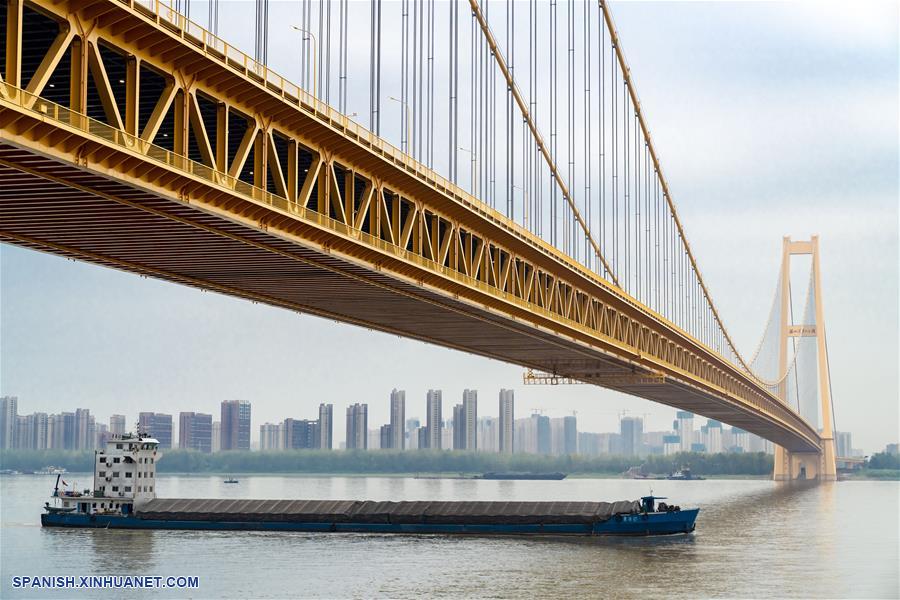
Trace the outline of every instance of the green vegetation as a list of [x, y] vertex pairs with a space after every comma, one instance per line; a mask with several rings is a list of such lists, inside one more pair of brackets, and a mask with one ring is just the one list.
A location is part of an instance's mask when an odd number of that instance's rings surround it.
[[[166, 450], [158, 468], [159, 473], [319, 473], [340, 474], [463, 473], [472, 474], [490, 471], [547, 472], [560, 471], [574, 475], [587, 474], [618, 475], [633, 467], [641, 466], [644, 473], [666, 474], [683, 466], [689, 466], [695, 475], [732, 475], [769, 476], [773, 468], [773, 458], [763, 453], [729, 454], [705, 454], [685, 453], [672, 456], [652, 456], [641, 458], [614, 456], [548, 456], [524, 454], [507, 455], [450, 451], [330, 451], [308, 450], [264, 452], [225, 452], [205, 454], [192, 451]], [[0, 469], [37, 470], [49, 465], [63, 467], [70, 471], [86, 472], [92, 469], [93, 452], [7, 450], [0, 453]]]
[[864, 468], [850, 473], [850, 478], [855, 479], [867, 479], [900, 481], [900, 469], [878, 469]]
[[887, 480], [900, 480], [900, 456], [883, 452], [874, 454], [868, 459], [864, 467], [857, 471], [852, 472], [851, 477], [856, 478]]
[[873, 454], [868, 460], [866, 465], [867, 469], [884, 470], [900, 470], [900, 455], [886, 453], [886, 452]]

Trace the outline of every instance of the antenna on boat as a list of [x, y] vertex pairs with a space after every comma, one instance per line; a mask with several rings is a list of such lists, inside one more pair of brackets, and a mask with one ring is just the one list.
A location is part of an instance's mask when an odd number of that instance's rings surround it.
[[61, 477], [61, 473], [58, 473], [56, 483], [54, 489], [54, 496], [58, 496], [58, 490], [59, 484]]

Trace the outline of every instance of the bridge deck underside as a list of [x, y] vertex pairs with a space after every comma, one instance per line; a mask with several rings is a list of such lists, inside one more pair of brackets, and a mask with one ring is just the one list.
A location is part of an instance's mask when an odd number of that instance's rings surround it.
[[[364, 326], [579, 379], [629, 376], [635, 367], [626, 360], [534, 326], [364, 267], [318, 250], [314, 250], [196, 208], [13, 146], [0, 143], [0, 240], [98, 264]], [[718, 397], [668, 377], [664, 383], [607, 385], [624, 392], [711, 417], [763, 436], [789, 448], [798, 444], [784, 430]]]

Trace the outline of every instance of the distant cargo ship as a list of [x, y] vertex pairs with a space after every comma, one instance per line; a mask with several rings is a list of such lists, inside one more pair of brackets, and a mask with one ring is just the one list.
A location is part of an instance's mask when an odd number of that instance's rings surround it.
[[138, 433], [119, 436], [109, 441], [106, 450], [95, 452], [94, 486], [92, 490], [74, 491], [60, 490], [61, 476], [41, 518], [42, 525], [48, 527], [127, 529], [234, 530], [426, 534], [521, 535], [579, 536], [622, 535], [640, 536], [685, 533], [693, 532], [699, 508], [686, 509], [666, 504], [661, 497], [647, 496], [638, 501], [598, 502], [454, 502], [432, 501], [383, 502], [336, 500], [244, 500], [155, 498], [155, 466], [161, 457], [156, 439]]
[[668, 475], [665, 479], [672, 480], [684, 481], [691, 480], [705, 480], [705, 478], [701, 476], [693, 475], [690, 469], [686, 467], [682, 467], [678, 472]]
[[538, 473], [524, 472], [486, 472], [479, 478], [489, 480], [562, 480], [567, 477], [567, 473], [557, 472]]

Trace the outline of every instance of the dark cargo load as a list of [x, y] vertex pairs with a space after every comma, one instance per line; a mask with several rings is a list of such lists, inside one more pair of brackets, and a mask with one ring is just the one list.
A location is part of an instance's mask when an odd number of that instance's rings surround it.
[[401, 502], [381, 501], [310, 500], [166, 499], [158, 497], [137, 508], [137, 517], [143, 519], [185, 521], [348, 523], [440, 524], [547, 524], [590, 523], [603, 522], [618, 514], [631, 514], [639, 512], [640, 505], [638, 501], [598, 502], [487, 502], [409, 501]]

